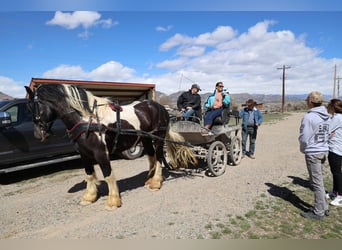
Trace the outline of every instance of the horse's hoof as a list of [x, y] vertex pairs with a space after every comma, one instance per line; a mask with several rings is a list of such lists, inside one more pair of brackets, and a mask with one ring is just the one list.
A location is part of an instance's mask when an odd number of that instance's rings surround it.
[[106, 206], [106, 210], [113, 210], [119, 207], [121, 207], [122, 203], [121, 204], [121, 199], [117, 197], [114, 197], [110, 196], [107, 201]]
[[107, 204], [105, 207], [105, 210], [109, 211], [113, 211], [117, 209], [119, 207], [115, 206], [111, 206]]
[[151, 181], [152, 183], [152, 178], [149, 178], [149, 179], [145, 181], [145, 186], [148, 185], [150, 185]]
[[161, 183], [159, 182], [152, 182], [150, 183], [148, 184], [150, 185], [145, 185], [150, 189], [148, 190], [155, 191], [160, 190], [161, 188]]
[[85, 200], [83, 200], [79, 203], [83, 206], [86, 206], [92, 204], [93, 202]]

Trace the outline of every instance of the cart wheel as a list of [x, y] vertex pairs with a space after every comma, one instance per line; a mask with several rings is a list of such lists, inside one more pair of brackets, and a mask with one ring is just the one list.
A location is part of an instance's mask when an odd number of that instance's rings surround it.
[[208, 151], [207, 160], [208, 166], [213, 175], [218, 176], [222, 175], [225, 171], [226, 166], [227, 162], [227, 151], [225, 145], [220, 141], [214, 141], [210, 146]]
[[233, 165], [237, 165], [240, 163], [242, 155], [241, 145], [241, 141], [240, 138], [235, 136], [231, 140], [229, 151], [229, 163], [231, 163]]

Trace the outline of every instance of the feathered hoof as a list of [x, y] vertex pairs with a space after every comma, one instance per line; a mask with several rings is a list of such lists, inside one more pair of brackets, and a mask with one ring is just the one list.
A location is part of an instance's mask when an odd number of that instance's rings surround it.
[[83, 195], [81, 202], [79, 203], [84, 206], [89, 205], [96, 201], [97, 195], [95, 194], [85, 193], [84, 197]]
[[106, 208], [105, 206], [106, 210], [107, 210], [111, 211], [117, 209], [115, 208], [121, 207], [122, 203], [121, 204], [121, 199], [117, 197], [113, 196], [109, 196], [107, 201]]
[[81, 200], [80, 205], [85, 206], [89, 205], [93, 203], [92, 201], [85, 200]]
[[155, 180], [152, 178], [148, 179], [145, 183], [145, 186], [149, 188], [149, 190], [153, 191], [157, 191], [157, 190], [161, 189], [162, 183], [162, 181], [156, 180]]

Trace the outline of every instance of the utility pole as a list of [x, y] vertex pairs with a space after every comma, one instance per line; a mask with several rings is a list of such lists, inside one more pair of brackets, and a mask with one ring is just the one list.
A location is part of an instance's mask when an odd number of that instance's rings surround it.
[[336, 98], [336, 65], [335, 63], [334, 72], [334, 79], [333, 94], [333, 98]]
[[337, 77], [336, 80], [337, 78], [337, 97], [335, 98], [340, 98], [340, 79], [342, 79], [341, 77]]
[[282, 69], [283, 70], [282, 81], [282, 113], [284, 112], [285, 106], [285, 70], [291, 68], [288, 66], [283, 65], [283, 67], [281, 68], [277, 68], [278, 70]]

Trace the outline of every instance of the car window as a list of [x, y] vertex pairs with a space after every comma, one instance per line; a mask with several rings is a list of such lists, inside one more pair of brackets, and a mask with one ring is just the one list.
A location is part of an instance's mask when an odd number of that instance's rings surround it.
[[5, 111], [9, 113], [10, 113], [12, 122], [17, 122], [18, 120], [18, 106], [14, 106], [10, 107], [10, 108]]
[[32, 114], [29, 110], [27, 106], [28, 105], [23, 105], [23, 117], [22, 115], [23, 119], [22, 122], [25, 122], [32, 121]]

